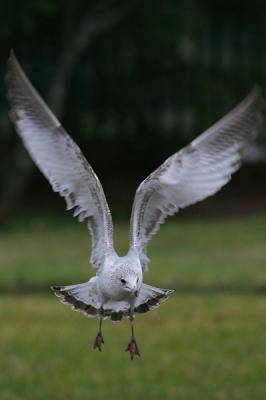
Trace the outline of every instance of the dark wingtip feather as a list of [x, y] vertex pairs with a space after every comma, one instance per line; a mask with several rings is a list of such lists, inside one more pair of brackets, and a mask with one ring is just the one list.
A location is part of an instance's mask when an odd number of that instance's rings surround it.
[[11, 49], [10, 52], [9, 57], [7, 61], [7, 71], [5, 77], [5, 82], [7, 89], [7, 97], [9, 104], [11, 108], [9, 112], [9, 117], [11, 121], [15, 124], [18, 119], [18, 116], [15, 110], [15, 106], [14, 89], [16, 81], [16, 71], [19, 64], [16, 58], [15, 53], [13, 49]]
[[245, 103], [248, 105], [253, 103], [263, 115], [264, 114], [265, 116], [266, 112], [266, 103], [261, 86], [256, 83], [249, 93], [243, 101], [243, 103]]
[[9, 53], [8, 62], [8, 63], [10, 62], [17, 61], [15, 53], [13, 49], [14, 48], [11, 48]]
[[64, 304], [70, 305], [74, 311], [76, 311], [83, 312], [85, 316], [92, 317], [96, 316], [99, 314], [99, 310], [94, 307], [91, 305], [85, 303], [77, 299], [71, 294], [66, 290], [65, 290], [63, 286], [51, 286], [51, 288], [54, 292], [56, 296], [60, 299], [60, 301]]
[[256, 82], [250, 92], [250, 94], [254, 93], [255, 94], [262, 94], [262, 90], [261, 86], [257, 83]]
[[60, 291], [62, 288], [62, 286], [52, 286], [50, 287], [52, 291], [56, 292], [60, 292]]
[[11, 49], [9, 55], [8, 59], [7, 60], [7, 68], [6, 81], [9, 81], [9, 77], [10, 78], [14, 68], [16, 68], [19, 64], [16, 57], [15, 53], [13, 49]]
[[155, 296], [156, 297], [149, 298], [146, 302], [141, 304], [135, 308], [135, 312], [140, 313], [145, 313], [158, 307], [163, 302], [168, 298], [168, 296], [174, 292], [174, 290], [168, 289], [163, 289], [163, 293], [161, 293]]

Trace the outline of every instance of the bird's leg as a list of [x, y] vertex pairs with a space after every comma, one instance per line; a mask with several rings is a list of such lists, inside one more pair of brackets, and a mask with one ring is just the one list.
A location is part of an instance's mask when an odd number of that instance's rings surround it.
[[99, 351], [102, 351], [102, 346], [104, 343], [104, 341], [102, 333], [102, 323], [104, 316], [104, 311], [102, 307], [101, 307], [99, 312], [100, 316], [99, 329], [96, 337], [94, 343], [93, 347], [94, 349], [98, 348]]
[[131, 340], [126, 349], [130, 354], [131, 360], [135, 359], [134, 358], [134, 356], [139, 356], [140, 358], [140, 354], [138, 346], [135, 338], [134, 327], [134, 318], [133, 313], [131, 313], [129, 318], [131, 323]]

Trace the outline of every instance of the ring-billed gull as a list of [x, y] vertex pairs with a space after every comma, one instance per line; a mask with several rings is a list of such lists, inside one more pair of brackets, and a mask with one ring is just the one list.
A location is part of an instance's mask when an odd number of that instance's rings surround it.
[[70, 304], [74, 310], [82, 312], [88, 316], [98, 316], [100, 320], [99, 329], [93, 346], [101, 350], [103, 345], [102, 324], [103, 318], [119, 322], [124, 315], [131, 320], [131, 340], [126, 349], [130, 353], [131, 359], [140, 354], [135, 338], [133, 321], [135, 313], [143, 313], [155, 308], [168, 297], [172, 290], [157, 288], [143, 283], [143, 272], [147, 270], [148, 262], [146, 251], [148, 241], [167, 217], [176, 213], [179, 209], [200, 201], [215, 193], [230, 180], [231, 176], [240, 166], [241, 159], [250, 143], [255, 137], [265, 112], [265, 104], [259, 88], [254, 88], [246, 98], [232, 111], [185, 147], [171, 156], [144, 180], [137, 189], [133, 205], [130, 226], [130, 242], [128, 254], [123, 257], [117, 255], [113, 245], [113, 227], [111, 214], [100, 182], [79, 148], [70, 137], [29, 81], [12, 52], [8, 64], [7, 84], [9, 101], [11, 106], [10, 116], [20, 137], [35, 163], [51, 184], [53, 190], [65, 198], [68, 210], [74, 208], [74, 215], [81, 221], [86, 220], [92, 237], [91, 264], [97, 268], [97, 274], [86, 283], [67, 286], [56, 286], [52, 288], [63, 303]]

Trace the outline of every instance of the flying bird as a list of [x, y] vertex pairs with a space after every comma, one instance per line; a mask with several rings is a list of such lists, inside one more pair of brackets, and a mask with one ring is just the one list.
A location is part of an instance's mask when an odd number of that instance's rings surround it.
[[224, 117], [182, 149], [171, 156], [141, 183], [136, 192], [131, 215], [129, 249], [127, 254], [120, 258], [114, 249], [112, 217], [100, 181], [77, 145], [71, 138], [34, 88], [20, 66], [12, 50], [8, 62], [7, 79], [8, 97], [11, 107], [10, 116], [16, 130], [33, 160], [50, 183], [53, 190], [65, 198], [68, 210], [73, 209], [74, 215], [80, 221], [86, 221], [92, 238], [91, 264], [97, 269], [96, 274], [88, 282], [66, 286], [52, 286], [53, 290], [63, 303], [71, 305], [74, 310], [83, 312], [86, 316], [99, 318], [99, 329], [93, 346], [101, 351], [104, 341], [102, 330], [102, 320], [120, 321], [124, 315], [131, 321], [131, 339], [126, 349], [132, 359], [140, 354], [134, 331], [134, 317], [136, 313], [144, 313], [158, 307], [174, 290], [157, 288], [143, 283], [143, 274], [148, 268], [147, 244], [167, 217], [173, 215], [180, 209], [200, 201], [217, 192], [230, 180], [233, 173], [239, 169], [242, 159], [250, 143], [256, 136], [259, 126], [263, 119], [266, 108], [260, 89], [256, 86], [241, 103]]

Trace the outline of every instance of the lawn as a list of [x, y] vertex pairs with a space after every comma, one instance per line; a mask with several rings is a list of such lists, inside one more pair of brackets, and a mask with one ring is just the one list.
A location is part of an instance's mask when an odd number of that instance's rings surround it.
[[[2, 292], [0, 299], [0, 400], [41, 400], [140, 399], [233, 400], [266, 399], [266, 393], [266, 295], [266, 216], [237, 219], [180, 219], [169, 221], [152, 241], [150, 246], [151, 266], [145, 281], [164, 287], [176, 287], [176, 293], [158, 309], [136, 318], [137, 337], [141, 351], [141, 358], [131, 362], [124, 350], [129, 340], [130, 332], [128, 320], [116, 325], [106, 321], [104, 325], [105, 346], [102, 353], [92, 350], [92, 342], [97, 330], [97, 321], [73, 312], [58, 301], [49, 290], [49, 284], [82, 282], [94, 271], [87, 266], [89, 242], [85, 227], [71, 221], [34, 218], [25, 219], [13, 223], [8, 230], [2, 230], [0, 243], [0, 285]], [[121, 252], [125, 251], [127, 240], [127, 224], [118, 223], [116, 241]]]
[[[145, 282], [168, 287], [178, 288], [182, 290], [219, 290], [223, 288], [230, 290], [261, 290], [266, 289], [266, 216], [240, 218], [198, 219], [171, 218], [152, 239], [149, 246], [149, 255], [151, 260], [150, 269], [145, 278]], [[86, 226], [79, 223], [67, 215], [65, 219], [59, 219], [31, 217], [16, 221], [7, 229], [0, 231], [0, 288], [15, 290], [27, 287], [32, 291], [42, 291], [46, 292], [50, 285], [76, 283], [85, 281], [96, 271], [89, 267], [90, 245], [90, 239]], [[127, 251], [128, 241], [128, 224], [119, 222], [115, 227], [115, 241], [119, 254], [123, 254]]]

